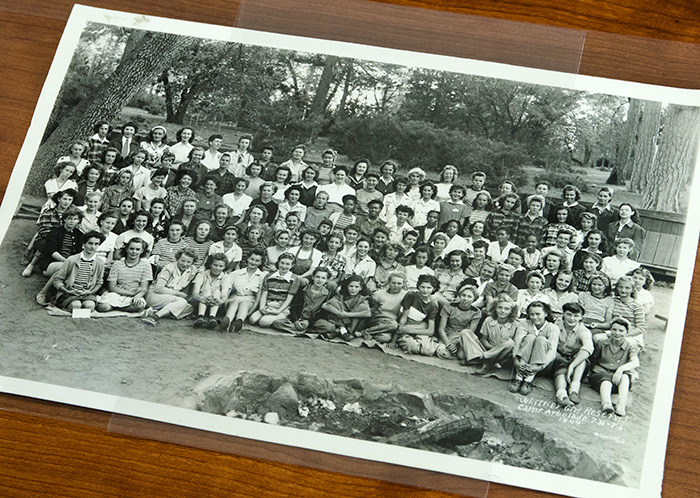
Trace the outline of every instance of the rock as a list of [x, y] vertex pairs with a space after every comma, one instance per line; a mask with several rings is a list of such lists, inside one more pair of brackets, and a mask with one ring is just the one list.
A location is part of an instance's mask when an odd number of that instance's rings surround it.
[[199, 382], [193, 389], [195, 402], [198, 410], [210, 413], [216, 413], [223, 414], [230, 410], [228, 406], [232, 398], [235, 398], [237, 394], [237, 377], [230, 375], [216, 374], [208, 377]]
[[297, 394], [291, 383], [287, 382], [279, 387], [276, 391], [272, 393], [269, 397], [262, 405], [267, 408], [267, 411], [271, 411], [278, 412], [284, 416], [297, 413], [299, 402]]
[[342, 409], [344, 412], [348, 412], [362, 415], [363, 411], [358, 402], [356, 402], [351, 404], [349, 403], [345, 404]]
[[280, 419], [279, 415], [275, 412], [268, 412], [263, 416], [263, 421], [268, 424], [275, 425], [279, 425]]
[[266, 393], [270, 390], [270, 386], [271, 380], [269, 376], [258, 373], [245, 372], [240, 376], [239, 387], [239, 397], [245, 402], [256, 402]]
[[314, 374], [304, 372], [300, 372], [297, 376], [295, 384], [297, 392], [302, 396], [309, 398], [314, 398], [318, 397], [327, 398], [333, 393], [333, 385], [328, 381]]

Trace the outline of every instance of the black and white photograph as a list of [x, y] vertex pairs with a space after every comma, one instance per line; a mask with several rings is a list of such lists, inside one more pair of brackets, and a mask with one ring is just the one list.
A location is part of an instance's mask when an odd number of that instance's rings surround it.
[[698, 237], [696, 170], [700, 131], [700, 93], [485, 62], [171, 20], [76, 7], [65, 30], [0, 210], [0, 391], [71, 404], [270, 442], [574, 496], [659, 497], [671, 407]]

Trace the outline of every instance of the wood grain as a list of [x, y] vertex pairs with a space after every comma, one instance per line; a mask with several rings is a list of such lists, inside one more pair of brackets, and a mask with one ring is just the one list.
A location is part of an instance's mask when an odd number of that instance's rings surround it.
[[[161, 425], [122, 417], [112, 420], [109, 414], [6, 395], [0, 400], [0, 496], [233, 496], [446, 497], [447, 493], [341, 474], [360, 471], [379, 477], [373, 464], [313, 453], [303, 456], [311, 467], [324, 463], [339, 472], [329, 472], [283, 463], [271, 463], [266, 457], [287, 461], [300, 457], [288, 448], [245, 442], [239, 445], [198, 431], [180, 430], [176, 436], [191, 447], [170, 443], [173, 434]], [[396, 14], [378, 30], [373, 8], [387, 7], [366, 2], [363, 9], [335, 3], [333, 18], [328, 17], [332, 35], [396, 46], [481, 58], [528, 56], [524, 49], [515, 54], [492, 48], [504, 35], [479, 40], [461, 29], [469, 23], [490, 26], [490, 19], [467, 19], [457, 14], [470, 14], [579, 31], [556, 31], [567, 43], [552, 46], [571, 72], [700, 89], [700, 73], [695, 69], [700, 56], [700, 9], [694, 0], [626, 0], [608, 1], [512, 0], [508, 1], [406, 0], [391, 2], [428, 10]], [[4, 191], [72, 4], [67, 0], [27, 0], [23, 2], [0, 0], [0, 66], [4, 82], [0, 86], [0, 190]], [[700, 483], [699, 389], [700, 369], [697, 360], [700, 349], [700, 297], [695, 286], [691, 294], [668, 446], [664, 484], [664, 497], [697, 496]], [[238, 10], [237, 2], [218, 0], [178, 0], [146, 3], [134, 0], [124, 0], [117, 5], [104, 1], [83, 1], [88, 5], [233, 26]], [[455, 488], [444, 478], [424, 473], [418, 482], [425, 487], [436, 485], [462, 493], [484, 495], [485, 489]], [[487, 493], [494, 497], [534, 497], [546, 494], [492, 484]], [[441, 18], [444, 25], [440, 36], [424, 35], [434, 29], [413, 30], [413, 41], [401, 36], [400, 22], [415, 28], [419, 19], [429, 29]], [[546, 43], [546, 39], [517, 38], [526, 25], [512, 25], [510, 47]], [[282, 29], [311, 29], [315, 23], [307, 16], [285, 24]], [[533, 66], [563, 63], [555, 57], [542, 58], [542, 47], [529, 61]], [[583, 51], [571, 69], [571, 49], [580, 41]], [[392, 477], [402, 480], [406, 470], [394, 467]], [[449, 17], [440, 18], [433, 11], [450, 11]], [[162, 441], [139, 438], [145, 432]], [[232, 450], [250, 456], [236, 456], [228, 453]], [[661, 385], [660, 389], [672, 390], [674, 385]], [[547, 32], [535, 27], [533, 33]]]

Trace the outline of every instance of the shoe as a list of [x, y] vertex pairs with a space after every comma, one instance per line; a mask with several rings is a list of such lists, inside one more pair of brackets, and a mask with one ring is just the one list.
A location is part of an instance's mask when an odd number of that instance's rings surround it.
[[158, 322], [158, 316], [153, 312], [149, 312], [147, 315], [142, 318], [142, 323], [149, 326], [156, 326]]
[[573, 391], [569, 393], [569, 399], [572, 403], [577, 404], [580, 402], [580, 396], [578, 392], [577, 391]]
[[556, 403], [560, 406], [562, 407], [573, 406], [574, 404], [570, 399], [568, 396], [565, 396], [561, 398], [556, 397]]
[[219, 330], [222, 332], [228, 332], [231, 321], [229, 317], [224, 317], [221, 321], [219, 325]]
[[243, 327], [243, 320], [239, 319], [238, 319], [233, 322], [233, 330], [235, 333], [239, 333]]
[[202, 316], [198, 316], [196, 320], [194, 321], [193, 326], [195, 329], [202, 328], [206, 326], [207, 322], [206, 318]]
[[352, 341], [354, 338], [354, 336], [348, 332], [346, 332], [342, 334], [341, 333], [340, 338], [343, 340], [347, 342]]
[[47, 306], [48, 302], [46, 294], [40, 293], [36, 295], [35, 299], [37, 303], [38, 304], [43, 307]]
[[514, 393], [520, 392], [519, 391], [521, 387], [522, 381], [521, 381], [517, 379], [513, 379], [510, 383], [509, 388], [509, 392]]
[[614, 412], [614, 410], [612, 404], [603, 404], [602, 408], [602, 412], [605, 414], [610, 414]]
[[519, 389], [520, 394], [524, 395], [528, 395], [531, 391], [532, 390], [532, 386], [531, 382], [523, 381], [522, 385], [520, 387], [520, 391]]
[[21, 275], [26, 278], [31, 276], [33, 272], [33, 267], [29, 265], [22, 271]]
[[209, 317], [207, 320], [206, 324], [206, 328], [212, 330], [216, 328], [218, 324], [218, 322], [216, 318], [214, 317]]
[[618, 404], [615, 408], [615, 414], [621, 417], [625, 417], [626, 415], [626, 408], [624, 405]]
[[482, 366], [481, 368], [471, 373], [474, 375], [482, 376], [487, 375], [493, 372], [493, 368], [490, 368], [486, 366]]

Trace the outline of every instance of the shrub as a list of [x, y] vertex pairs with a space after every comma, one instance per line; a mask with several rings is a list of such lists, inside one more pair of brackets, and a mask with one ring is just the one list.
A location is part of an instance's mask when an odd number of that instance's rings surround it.
[[346, 119], [334, 123], [329, 130], [329, 140], [332, 147], [352, 158], [367, 157], [375, 164], [388, 157], [396, 158], [402, 165], [403, 171], [416, 166], [423, 168], [433, 176], [447, 164], [454, 164], [458, 169], [463, 179], [476, 170], [487, 171], [489, 185], [496, 185], [506, 178], [517, 184], [522, 182], [524, 176], [519, 166], [527, 162], [526, 149], [518, 144], [510, 144], [481, 138], [461, 131], [439, 128], [430, 123], [416, 120], [401, 121], [391, 117], [383, 117], [373, 118], [359, 117]]

